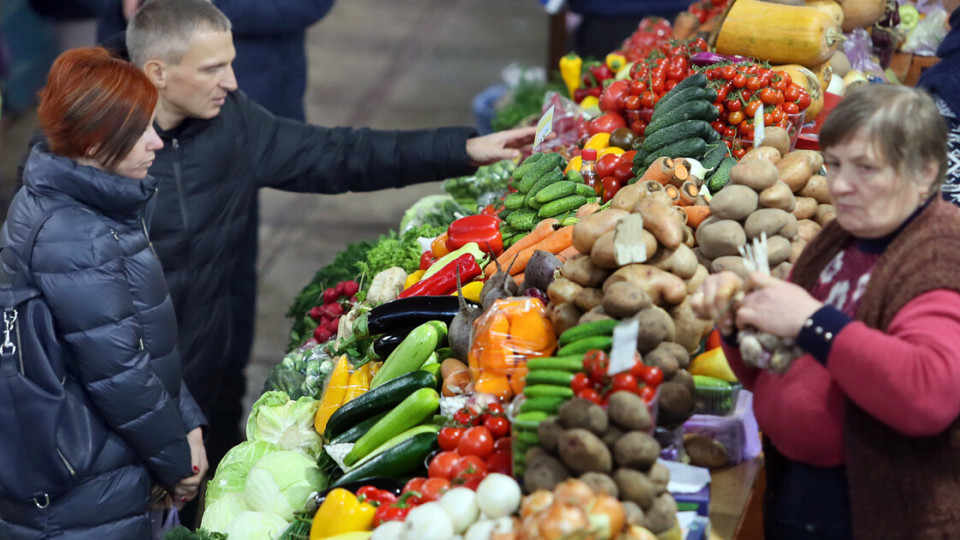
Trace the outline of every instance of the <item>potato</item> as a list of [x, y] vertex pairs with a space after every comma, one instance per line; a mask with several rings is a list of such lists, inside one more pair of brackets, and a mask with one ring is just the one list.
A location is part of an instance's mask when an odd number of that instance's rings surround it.
[[759, 147], [772, 147], [778, 150], [780, 156], [787, 154], [790, 150], [790, 136], [786, 129], [778, 126], [768, 126], [764, 128], [764, 134], [763, 141]]
[[615, 442], [622, 436], [624, 432], [618, 427], [615, 424], [611, 422], [608, 427], [607, 431], [603, 435], [601, 439], [608, 448], [612, 447]]
[[624, 281], [630, 282], [642, 288], [656, 305], [680, 303], [686, 296], [686, 284], [682, 279], [670, 273], [650, 265], [642, 264], [630, 264], [620, 268], [607, 278], [603, 285], [604, 292], [613, 284]]
[[604, 312], [602, 306], [598, 305], [592, 309], [582, 314], [578, 320], [578, 324], [584, 324], [600, 320], [613, 319], [609, 315]]
[[566, 278], [557, 278], [549, 285], [546, 291], [549, 299], [552, 304], [572, 303], [574, 299], [583, 287]]
[[836, 217], [836, 208], [831, 204], [819, 204], [814, 217], [814, 221], [815, 221], [822, 226], [826, 226], [827, 223]]
[[685, 225], [684, 230], [684, 236], [682, 244], [692, 249], [696, 244], [694, 233], [694, 229], [688, 225]]
[[776, 278], [784, 280], [788, 279], [789, 276], [792, 269], [792, 263], [788, 261], [784, 261], [771, 270], [771, 275]]
[[798, 230], [797, 237], [807, 242], [811, 241], [822, 228], [821, 225], [814, 221], [809, 219], [805, 219], [801, 220], [798, 220]]
[[611, 208], [606, 210], [592, 214], [580, 220], [574, 225], [573, 234], [573, 245], [581, 253], [590, 253], [594, 243], [601, 235], [614, 229], [617, 222], [629, 213], [625, 210]]
[[729, 255], [716, 258], [711, 262], [710, 269], [710, 273], [718, 273], [724, 271], [731, 271], [737, 274], [743, 279], [747, 279], [749, 275], [749, 272], [746, 267], [746, 262], [744, 258], [738, 255], [737, 256]]
[[796, 262], [805, 247], [809, 243], [805, 240], [804, 240], [798, 235], [791, 240], [791, 251], [788, 257], [787, 262], [792, 264]]
[[678, 371], [674, 378], [670, 382], [678, 384], [687, 389], [692, 395], [695, 393], [696, 389], [695, 383], [692, 375], [685, 369]]
[[646, 198], [637, 202], [633, 209], [634, 213], [640, 214], [644, 222], [644, 228], [650, 231], [658, 240], [662, 244], [669, 249], [674, 249], [683, 242], [683, 229], [684, 225], [677, 211], [669, 204], [660, 199]]
[[794, 195], [787, 184], [779, 180], [771, 186], [759, 193], [759, 206], [762, 208], [776, 208], [784, 210], [788, 212], [792, 212], [796, 205], [796, 201]]
[[616, 498], [619, 497], [619, 490], [617, 484], [609, 475], [596, 472], [587, 472], [580, 476], [579, 480], [583, 482], [589, 486], [594, 493], [605, 493]]
[[635, 503], [631, 501], [625, 500], [621, 502], [626, 518], [626, 523], [629, 525], [633, 525], [639, 527], [643, 527], [644, 525], [645, 515], [642, 509]]
[[842, 47], [832, 54], [828, 62], [833, 71], [833, 76], [844, 78], [851, 69], [849, 59], [843, 51]]
[[664, 341], [672, 341], [675, 336], [675, 325], [673, 320], [669, 314], [661, 308], [655, 306], [641, 311], [636, 316], [639, 322], [639, 329], [637, 343], [637, 349], [641, 354], [645, 354], [653, 349]]
[[[778, 178], [778, 168], [773, 161], [765, 159], [746, 160], [746, 154], [743, 159], [730, 169], [730, 185], [740, 185], [748, 187], [756, 192], [760, 192], [774, 184]], [[760, 147], [754, 151], [775, 151], [775, 149], [767, 147]], [[725, 190], [728, 186], [720, 190], [711, 201], [711, 210], [717, 196]]]
[[650, 435], [641, 431], [631, 431], [619, 438], [613, 448], [613, 455], [616, 465], [621, 468], [627, 468], [641, 470], [646, 470], [658, 459], [661, 449], [660, 444]]
[[768, 264], [771, 269], [788, 260], [791, 252], [791, 244], [790, 240], [778, 235], [767, 238], [767, 252]]
[[610, 209], [622, 210], [626, 212], [630, 212], [638, 201], [646, 196], [645, 188], [640, 182], [627, 185], [619, 189], [610, 202]]
[[583, 287], [576, 295], [573, 302], [576, 307], [582, 311], [586, 312], [601, 304], [604, 293], [599, 288]]
[[569, 279], [575, 283], [585, 287], [600, 287], [610, 274], [609, 270], [595, 266], [589, 256], [580, 254], [569, 258], [561, 268], [561, 277]]
[[612, 317], [620, 319], [632, 316], [641, 310], [652, 306], [653, 302], [645, 290], [635, 283], [622, 281], [605, 288], [601, 304], [605, 312]]
[[666, 492], [670, 477], [669, 469], [664, 465], [658, 461], [653, 464], [647, 474], [649, 478], [657, 488], [656, 496], [658, 496]]
[[779, 179], [787, 184], [791, 189], [795, 193], [799, 192], [805, 185], [808, 180], [812, 175], [817, 173], [822, 165], [822, 158], [820, 158], [819, 164], [815, 168], [816, 162], [805, 150], [796, 150], [785, 155], [777, 164], [779, 174]]
[[796, 206], [792, 214], [795, 216], [797, 220], [808, 219], [815, 217], [818, 204], [817, 204], [816, 200], [811, 197], [806, 197], [798, 196], [796, 199]]
[[697, 256], [698, 262], [701, 266], [706, 266], [709, 270], [712, 259], [705, 257], [702, 252], [699, 246], [698, 246], [693, 249], [694, 254]]
[[683, 443], [685, 452], [689, 455], [691, 464], [697, 466], [708, 468], [717, 468], [726, 464], [729, 458], [729, 453], [719, 441], [699, 434], [691, 433], [684, 434]]
[[558, 418], [560, 423], [565, 429], [580, 428], [586, 429], [597, 435], [603, 435], [607, 430], [609, 423], [607, 412], [601, 407], [588, 400], [580, 398], [573, 398], [563, 403], [558, 410]]
[[705, 281], [709, 274], [708, 268], [704, 265], [700, 264], [698, 259], [697, 267], [693, 276], [686, 280], [687, 286], [687, 291], [688, 295], [693, 294], [697, 291], [701, 284]]
[[781, 209], [771, 208], [765, 208], [751, 214], [744, 223], [744, 231], [748, 239], [758, 238], [765, 232], [768, 238], [773, 236], [779, 234], [789, 239], [796, 235], [797, 231], [797, 219], [790, 213]]
[[633, 393], [621, 390], [612, 393], [609, 398], [607, 409], [607, 413], [613, 423], [627, 431], [647, 431], [653, 426], [653, 422], [645, 403], [640, 397]]
[[636, 470], [625, 468], [619, 468], [613, 473], [613, 478], [618, 486], [621, 500], [633, 502], [645, 512], [652, 507], [656, 498], [657, 486], [643, 473]]
[[820, 204], [831, 204], [832, 200], [826, 179], [826, 177], [818, 174], [813, 174], [808, 180], [804, 186], [797, 194], [800, 196], [814, 198]]
[[744, 163], [754, 161], [767, 161], [775, 164], [780, 161], [781, 157], [780, 151], [772, 147], [763, 146], [754, 148], [744, 154], [738, 163]]
[[538, 460], [544, 457], [552, 457], [545, 449], [540, 446], [533, 446], [526, 451], [523, 455], [523, 459], [525, 464], [530, 465], [534, 463]]
[[682, 371], [687, 368], [690, 362], [690, 351], [679, 343], [675, 342], [663, 342], [657, 347], [660, 349], [673, 356], [677, 361], [679, 367]]
[[551, 453], [555, 453], [560, 436], [563, 433], [564, 429], [558, 416], [551, 416], [539, 423], [537, 431], [539, 442], [539, 446]]
[[705, 226], [701, 225], [697, 231], [697, 239], [702, 256], [712, 259], [727, 255], [739, 255], [739, 247], [746, 245], [747, 239], [743, 227], [735, 220], [721, 220]]
[[609, 230], [599, 236], [593, 244], [592, 248], [589, 252], [591, 260], [596, 266], [607, 269], [614, 269], [619, 268], [620, 264], [616, 261], [615, 243], [615, 230]]
[[568, 329], [579, 324], [579, 320], [582, 314], [572, 303], [566, 303], [558, 304], [552, 303], [547, 314], [558, 336]]
[[693, 311], [689, 297], [680, 304], [671, 308], [670, 313], [674, 320], [675, 330], [675, 336], [672, 341], [678, 344], [683, 348], [690, 353], [694, 352], [699, 348], [701, 341], [709, 332], [713, 325], [713, 321], [698, 318]]
[[673, 528], [676, 523], [677, 504], [672, 495], [668, 493], [664, 493], [655, 500], [649, 509], [645, 509], [645, 527], [655, 534], [659, 535]]
[[684, 244], [680, 244], [677, 248], [672, 250], [664, 248], [658, 251], [654, 257], [647, 261], [648, 264], [669, 272], [684, 280], [691, 278], [695, 274], [698, 264], [696, 257], [691, 248]]
[[659, 368], [663, 374], [663, 379], [668, 380], [674, 376], [680, 368], [679, 363], [674, 355], [671, 354], [667, 351], [660, 348], [665, 342], [661, 342], [657, 347], [642, 356], [643, 363], [647, 366]]
[[691, 391], [683, 385], [674, 381], [669, 381], [661, 384], [659, 388], [659, 393], [658, 404], [659, 408], [658, 415], [658, 423], [669, 428], [674, 427], [686, 421], [693, 412], [694, 406], [694, 401]]
[[609, 473], [612, 469], [612, 457], [610, 451], [597, 436], [584, 428], [567, 429], [561, 436], [558, 442], [558, 452], [562, 462], [575, 476], [588, 472], [600, 472]]
[[714, 196], [710, 202], [710, 207], [711, 215], [723, 220], [723, 219], [740, 220], [745, 218], [757, 209], [758, 205], [758, 193], [748, 186], [731, 184], [723, 188]]
[[523, 479], [523, 490], [528, 494], [540, 489], [551, 491], [561, 482], [570, 478], [570, 473], [559, 460], [551, 456], [543, 456], [531, 464], [527, 464]]

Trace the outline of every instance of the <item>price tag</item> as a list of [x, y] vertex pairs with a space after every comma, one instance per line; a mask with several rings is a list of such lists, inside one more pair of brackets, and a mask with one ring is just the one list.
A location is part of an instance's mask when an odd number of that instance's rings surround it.
[[608, 373], [611, 375], [627, 371], [633, 366], [636, 351], [639, 328], [639, 320], [636, 318], [629, 318], [622, 321], [615, 326], [613, 336]]
[[549, 109], [545, 112], [539, 121], [537, 127], [534, 144], [534, 148], [538, 148], [545, 138], [552, 132], [555, 106], [551, 105]]
[[753, 147], [756, 148], [760, 146], [763, 142], [765, 133], [764, 116], [764, 110], [763, 106], [758, 106], [754, 114], [753, 122], [754, 126], [754, 136]]

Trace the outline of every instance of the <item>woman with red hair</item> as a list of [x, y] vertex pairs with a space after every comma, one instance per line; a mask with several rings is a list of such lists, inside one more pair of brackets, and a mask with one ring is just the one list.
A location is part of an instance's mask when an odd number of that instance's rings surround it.
[[[146, 227], [157, 183], [146, 173], [162, 143], [152, 126], [158, 95], [150, 80], [134, 65], [115, 58], [102, 48], [80, 48], [64, 52], [52, 66], [37, 114], [49, 144], [34, 146], [24, 168], [24, 187], [15, 195], [0, 235], [0, 247], [21, 249], [31, 230], [46, 212], [59, 207], [41, 226], [34, 245], [30, 270], [54, 317], [58, 333], [68, 352], [65, 386], [82, 401], [84, 413], [72, 429], [86, 430], [84, 440], [96, 441], [87, 448], [62, 448], [61, 463], [50, 463], [49, 467], [66, 467], [73, 476], [69, 486], [28, 500], [11, 499], [0, 484], [0, 538], [150, 538], [151, 528], [148, 510], [154, 486], [160, 486], [175, 505], [194, 499], [207, 467], [201, 428], [207, 422], [182, 381], [175, 314], [160, 264], [151, 246]], [[19, 264], [9, 248], [1, 252], [5, 272]]]

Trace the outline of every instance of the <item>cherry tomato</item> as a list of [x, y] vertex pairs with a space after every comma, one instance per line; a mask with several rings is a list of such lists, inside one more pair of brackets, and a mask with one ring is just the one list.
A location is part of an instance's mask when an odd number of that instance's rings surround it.
[[461, 438], [464, 432], [464, 428], [447, 426], [440, 429], [438, 436], [438, 444], [441, 449], [447, 451], [451, 451], [456, 449]]
[[591, 382], [586, 373], [582, 372], [577, 372], [574, 376], [571, 382], [570, 386], [574, 394], [578, 394], [582, 390], [591, 387]]
[[811, 102], [811, 98], [807, 92], [803, 91], [798, 99], [797, 104], [800, 110], [804, 110], [808, 108]]
[[792, 78], [790, 74], [788, 72], [784, 71], [776, 71], [775, 74], [780, 77], [781, 81], [782, 81], [787, 85], [791, 84], [792, 82]]
[[504, 416], [491, 416], [485, 420], [483, 426], [487, 428], [493, 437], [499, 439], [510, 433], [510, 423]]
[[779, 108], [775, 108], [770, 114], [774, 124], [778, 123], [785, 118], [784, 111]]
[[630, 368], [629, 373], [633, 375], [637, 381], [642, 381], [647, 372], [650, 368], [644, 364], [640, 361], [638, 361]]
[[592, 388], [587, 388], [576, 394], [577, 397], [590, 401], [596, 404], [601, 404], [601, 398], [598, 392]]
[[665, 85], [665, 91], [667, 92], [671, 90], [677, 85], [679, 81], [674, 79], [667, 79]]
[[488, 470], [485, 460], [478, 456], [472, 455], [468, 455], [462, 457], [455, 467], [453, 484], [464, 484], [469, 480], [474, 478], [481, 479], [487, 474]]
[[747, 79], [745, 75], [741, 73], [737, 73], [731, 80], [735, 88], [742, 88], [746, 85]]
[[741, 137], [752, 137], [753, 132], [754, 128], [752, 120], [746, 120], [746, 119], [738, 125], [738, 131]]
[[788, 85], [782, 78], [781, 80], [772, 82], [770, 86], [770, 88], [774, 89], [775, 90], [782, 91], [788, 87]]
[[641, 105], [645, 108], [653, 108], [655, 101], [655, 93], [651, 90], [646, 90], [641, 95]]
[[652, 81], [650, 87], [652, 91], [656, 94], [661, 95], [665, 92], [665, 79], [663, 76], [657, 77], [655, 76]]
[[430, 463], [428, 469], [428, 476], [431, 478], [444, 478], [448, 480], [452, 479], [454, 468], [462, 457], [457, 451], [442, 451], [436, 455]]
[[488, 472], [494, 472], [506, 475], [512, 475], [512, 456], [510, 451], [495, 451], [487, 458], [486, 463]]
[[731, 126], [729, 126], [724, 128], [722, 132], [722, 136], [728, 138], [732, 138], [736, 136], [737, 132], [736, 128]]
[[720, 74], [722, 78], [729, 81], [733, 79], [737, 74], [736, 69], [732, 66], [728, 65], [720, 68]]
[[732, 156], [738, 160], [742, 158], [745, 154], [746, 150], [742, 148], [738, 148], [731, 150]]
[[635, 96], [640, 96], [643, 92], [647, 90], [647, 83], [642, 80], [633, 80], [630, 84], [629, 94]]
[[[622, 183], [619, 179], [613, 176], [608, 176], [601, 179], [602, 193], [602, 202], [606, 203], [607, 201], [611, 200], [621, 187]], [[630, 177], [632, 177], [632, 171], [630, 173]], [[629, 166], [632, 169], [632, 165]]]
[[736, 125], [743, 121], [744, 117], [743, 113], [739, 111], [729, 113], [727, 119], [728, 123], [732, 125]]
[[727, 111], [732, 112], [736, 112], [741, 110], [742, 106], [742, 102], [737, 98], [732, 99], [728, 99], [724, 101], [724, 106]]
[[450, 489], [451, 485], [450, 479], [441, 477], [433, 477], [426, 480], [421, 487], [422, 501], [427, 502], [436, 501], [445, 492]]
[[758, 75], [761, 83], [761, 87], [769, 86], [772, 82], [773, 78], [773, 73], [769, 70], [763, 70]]
[[798, 114], [800, 109], [797, 103], [791, 102], [788, 101], [782, 105], [782, 109], [786, 114], [791, 115]]
[[663, 372], [659, 367], [655, 366], [651, 366], [645, 371], [643, 378], [643, 383], [649, 386], [657, 387], [662, 382], [663, 378]]
[[493, 437], [489, 429], [483, 426], [469, 428], [465, 431], [458, 444], [457, 451], [463, 456], [473, 455], [483, 458], [487, 457], [493, 450]]
[[504, 411], [502, 405], [498, 401], [494, 401], [489, 403], [486, 408], [489, 414], [495, 416], [504, 416]]
[[748, 118], [753, 118], [756, 112], [757, 108], [762, 105], [761, 101], [759, 99], [748, 102], [743, 111]]
[[606, 375], [609, 364], [609, 358], [603, 350], [593, 349], [585, 352], [583, 363], [584, 369], [588, 374], [591, 380], [595, 382], [601, 382]]
[[622, 372], [613, 376], [611, 391], [614, 392], [621, 390], [631, 392], [636, 392], [638, 385], [638, 381], [636, 377], [629, 372]]
[[759, 90], [763, 85], [762, 80], [759, 76], [757, 77], [752, 77], [748, 78], [746, 84], [746, 88], [751, 92], [755, 92]]
[[772, 113], [767, 113], [765, 114], [764, 115], [764, 125], [767, 126], [772, 126], [775, 122]]
[[472, 424], [473, 420], [473, 415], [468, 409], [464, 408], [457, 411], [454, 415], [453, 420], [457, 423], [463, 426], [467, 426]]
[[639, 110], [641, 107], [641, 99], [639, 95], [628, 95], [624, 100], [624, 107], [629, 110]]
[[711, 122], [711, 127], [712, 126], [714, 130], [721, 134], [723, 134], [723, 130], [725, 129], [726, 125], [723, 121], [719, 120], [714, 120], [716, 121]]
[[[656, 395], [656, 390], [650, 386], [645, 385], [639, 389], [639, 393], [638, 394], [644, 402], [650, 404]], [[738, 150], [743, 150], [742, 148]]]
[[724, 103], [720, 102], [715, 102], [714, 105], [715, 109], [716, 109], [718, 114], [718, 118], [722, 116], [726, 113], [726, 109]]
[[741, 100], [745, 102], [749, 101], [754, 94], [750, 91], [747, 89], [742, 89], [740, 93], [741, 99]]
[[795, 84], [791, 84], [782, 92], [786, 102], [795, 102], [799, 99], [800, 95], [801, 88]]

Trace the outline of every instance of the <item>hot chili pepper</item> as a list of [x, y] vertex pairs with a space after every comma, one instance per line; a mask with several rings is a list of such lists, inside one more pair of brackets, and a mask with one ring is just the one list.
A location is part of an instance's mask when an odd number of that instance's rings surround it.
[[570, 53], [560, 59], [559, 66], [562, 78], [567, 87], [569, 96], [573, 98], [575, 90], [581, 86], [581, 78], [582, 60], [576, 53]]
[[461, 283], [470, 281], [482, 274], [482, 268], [478, 265], [475, 256], [469, 253], [465, 253], [430, 277], [422, 280], [416, 284], [400, 293], [399, 298], [405, 298], [410, 296], [433, 295], [447, 295], [453, 292], [456, 288], [458, 268]]
[[447, 229], [446, 247], [452, 251], [456, 250], [470, 242], [478, 244], [482, 250], [495, 256], [499, 255], [503, 250], [503, 242], [499, 227], [499, 220], [494, 216], [481, 214], [462, 217], [452, 222]]

